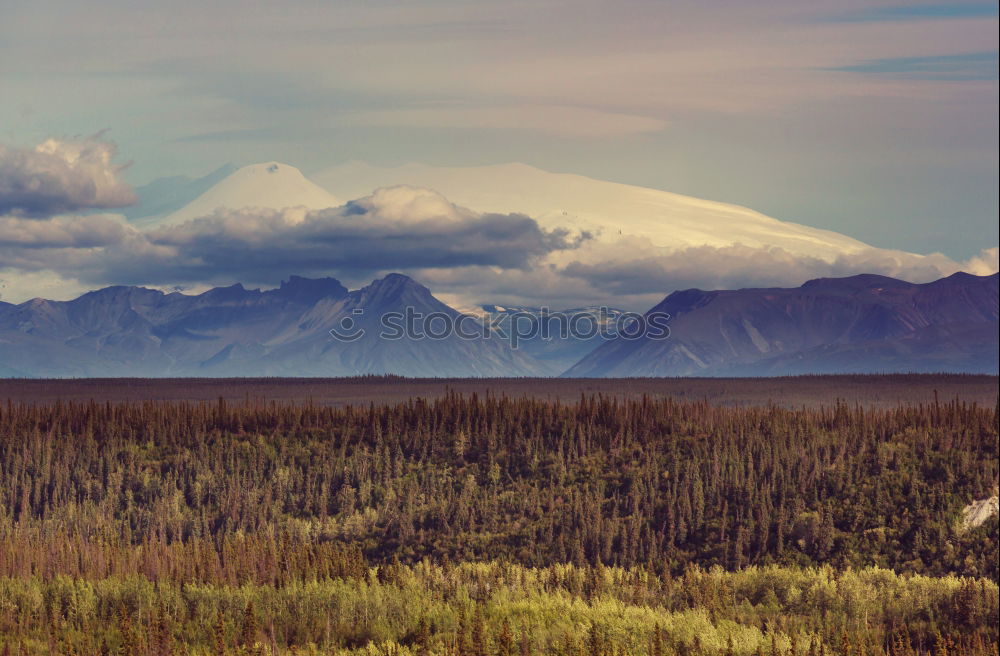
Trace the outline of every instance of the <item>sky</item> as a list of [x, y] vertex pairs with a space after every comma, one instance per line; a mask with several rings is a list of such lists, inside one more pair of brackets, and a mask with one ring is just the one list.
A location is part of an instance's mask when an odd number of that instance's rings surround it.
[[[55, 138], [61, 143], [89, 143], [91, 161], [127, 166], [101, 171], [103, 191], [84, 200], [63, 190], [19, 214], [114, 211], [129, 204], [129, 188], [168, 175], [203, 175], [223, 164], [278, 160], [312, 173], [353, 159], [385, 166], [413, 162], [455, 166], [516, 162], [744, 205], [776, 218], [841, 232], [874, 246], [965, 260], [998, 243], [997, 3], [773, 0], [754, 2], [535, 0], [431, 0], [427, 2], [257, 2], [0, 0], [0, 142], [7, 150], [7, 176], [15, 180], [14, 155]], [[27, 268], [23, 243], [0, 264], [25, 290], [40, 268]], [[94, 218], [74, 222], [60, 215], [58, 230], [104, 235], [126, 228], [96, 227]]]

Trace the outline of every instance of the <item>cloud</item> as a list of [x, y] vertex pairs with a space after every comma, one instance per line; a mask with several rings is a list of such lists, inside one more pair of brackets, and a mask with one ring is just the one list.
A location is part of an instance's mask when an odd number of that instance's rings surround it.
[[53, 300], [69, 300], [90, 291], [89, 287], [74, 279], [64, 277], [50, 271], [28, 272], [17, 269], [9, 269], [0, 267], [0, 302], [10, 302], [17, 303], [33, 298], [43, 298]]
[[95, 284], [139, 284], [154, 285], [238, 281], [264, 285], [276, 283], [290, 274], [331, 274], [353, 279], [379, 271], [431, 267], [492, 266], [507, 269], [524, 268], [553, 251], [576, 248], [582, 239], [562, 230], [543, 231], [534, 219], [518, 214], [484, 214], [456, 206], [434, 191], [410, 187], [392, 187], [337, 208], [315, 211], [301, 209], [271, 210], [258, 209], [226, 210], [175, 226], [139, 230], [117, 217], [94, 216], [33, 221], [13, 217], [0, 222], [0, 267], [18, 267], [26, 271], [51, 270]]
[[69, 140], [50, 138], [33, 148], [13, 148], [0, 145], [0, 215], [8, 214], [27, 217], [48, 217], [56, 214], [86, 210], [124, 207], [135, 202], [136, 198], [130, 187], [120, 177], [123, 166], [114, 164], [115, 146], [97, 136]]
[[781, 248], [753, 248], [737, 244], [724, 247], [700, 246], [665, 252], [637, 251], [635, 257], [627, 260], [613, 259], [586, 263], [575, 260], [562, 269], [567, 277], [583, 279], [604, 293], [621, 294], [663, 293], [684, 288], [725, 289], [745, 287], [796, 286], [810, 279], [825, 277], [840, 277], [864, 273], [878, 274], [918, 282], [928, 282], [964, 269], [982, 275], [997, 272], [995, 258], [991, 268], [988, 252], [963, 265], [939, 254], [921, 255], [892, 250], [872, 248], [855, 253], [843, 254], [829, 261], [820, 258], [795, 255]]
[[960, 270], [979, 275], [997, 273], [997, 248], [991, 248], [962, 264], [940, 254], [921, 255], [891, 250], [871, 248], [827, 261], [820, 258], [795, 255], [779, 248], [737, 245], [722, 247], [659, 248], [640, 237], [627, 237], [614, 242], [586, 241], [578, 249], [554, 252], [531, 268], [500, 270], [491, 267], [469, 267], [412, 270], [407, 273], [464, 308], [485, 302], [513, 305], [545, 306], [556, 309], [602, 304], [637, 311], [647, 310], [672, 291], [689, 288], [728, 289], [751, 287], [796, 287], [810, 279], [874, 273], [916, 282], [935, 280]]
[[978, 255], [972, 257], [963, 264], [963, 270], [976, 275], [990, 275], [997, 272], [1000, 267], [1000, 248], [996, 247], [982, 249]]
[[[62, 216], [44, 220], [28, 219], [12, 216], [0, 217], [0, 254], [9, 249], [31, 249], [76, 248], [80, 249], [102, 247], [121, 242], [131, 229], [120, 217], [96, 214], [85, 216]], [[11, 261], [5, 258], [7, 263]]]

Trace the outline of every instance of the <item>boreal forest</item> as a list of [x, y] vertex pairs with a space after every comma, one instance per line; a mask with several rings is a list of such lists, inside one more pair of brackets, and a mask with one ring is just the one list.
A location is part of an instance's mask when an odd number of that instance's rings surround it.
[[280, 655], [841, 656], [985, 656], [998, 654], [998, 526], [996, 514], [977, 526], [963, 521], [963, 507], [995, 494], [998, 477], [998, 409], [959, 400], [881, 408], [831, 401], [823, 407], [725, 406], [665, 399], [587, 396], [571, 402], [455, 393], [437, 399], [332, 407], [303, 402], [16, 402], [0, 410], [0, 655]]

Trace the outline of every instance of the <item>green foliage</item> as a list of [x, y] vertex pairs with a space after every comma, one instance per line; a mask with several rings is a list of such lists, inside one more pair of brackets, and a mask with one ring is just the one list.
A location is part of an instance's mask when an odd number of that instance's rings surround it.
[[[113, 645], [112, 653], [138, 654], [195, 653], [228, 654], [278, 653], [385, 654], [453, 653], [505, 656], [522, 652], [519, 637], [528, 637], [528, 654], [558, 654], [572, 642], [571, 653], [711, 656], [789, 655], [793, 644], [811, 644], [810, 652], [895, 655], [900, 640], [922, 653], [988, 654], [997, 637], [998, 587], [993, 582], [949, 576], [902, 575], [876, 568], [836, 572], [831, 568], [752, 567], [738, 572], [691, 567], [681, 576], [664, 579], [642, 568], [576, 566], [568, 564], [533, 569], [502, 562], [437, 565], [427, 562], [398, 566], [394, 579], [381, 581], [378, 567], [358, 578], [331, 579], [280, 586], [246, 584], [239, 587], [113, 577], [92, 581], [64, 577], [0, 578], [0, 634], [36, 645], [28, 653], [46, 654], [45, 636], [55, 633], [82, 653], [96, 653], [104, 642]], [[580, 593], [578, 581], [603, 581], [602, 593]], [[179, 652], [159, 639], [164, 630], [180, 642]], [[65, 601], [77, 598], [93, 600], [72, 610]], [[259, 635], [247, 626], [269, 626]]]

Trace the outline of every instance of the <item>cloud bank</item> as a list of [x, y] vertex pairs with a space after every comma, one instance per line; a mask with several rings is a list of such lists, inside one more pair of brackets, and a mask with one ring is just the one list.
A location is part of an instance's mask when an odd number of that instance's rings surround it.
[[408, 187], [380, 189], [372, 195], [338, 208], [308, 212], [299, 209], [226, 211], [174, 227], [152, 230], [145, 235], [150, 244], [176, 252], [176, 256], [152, 263], [125, 258], [115, 261], [106, 273], [117, 279], [148, 279], [157, 283], [200, 281], [222, 277], [259, 282], [278, 280], [293, 272], [312, 274], [335, 271], [366, 275], [385, 270], [476, 265], [506, 268], [523, 268], [552, 251], [572, 248], [578, 243], [565, 231], [544, 231], [531, 217], [515, 214], [482, 214], [458, 207], [433, 191]]
[[829, 260], [792, 254], [780, 248], [752, 247], [739, 244], [724, 247], [702, 246], [671, 249], [654, 247], [642, 238], [631, 237], [615, 242], [588, 241], [575, 250], [556, 252], [530, 269], [497, 271], [484, 267], [426, 269], [412, 273], [437, 293], [445, 295], [469, 306], [484, 301], [510, 305], [546, 306], [555, 309], [601, 304], [637, 311], [646, 310], [672, 291], [693, 288], [709, 290], [755, 287], [795, 287], [811, 279], [873, 273], [915, 282], [929, 282], [961, 270], [981, 276], [998, 272], [997, 248], [986, 249], [966, 262], [956, 262], [941, 254], [923, 255], [873, 248]]
[[8, 214], [29, 217], [47, 217], [55, 214], [97, 209], [125, 207], [135, 202], [136, 198], [130, 186], [121, 179], [122, 166], [112, 162], [116, 152], [115, 145], [94, 136], [89, 138], [68, 140], [51, 138], [33, 148], [13, 148], [0, 145], [0, 215]]
[[567, 276], [584, 280], [596, 289], [613, 294], [658, 294], [665, 289], [673, 290], [698, 287], [704, 289], [729, 289], [743, 287], [794, 286], [811, 279], [826, 277], [841, 277], [864, 273], [878, 274], [916, 282], [928, 282], [961, 270], [986, 276], [997, 271], [997, 248], [987, 249], [967, 263], [958, 263], [940, 254], [920, 255], [899, 251], [872, 248], [857, 253], [843, 254], [830, 261], [815, 257], [796, 255], [780, 248], [754, 248], [737, 244], [725, 247], [700, 246], [653, 254], [647, 253], [628, 260], [618, 259], [587, 263], [575, 261], [565, 267], [562, 272]]
[[44, 220], [12, 216], [0, 218], [0, 265], [28, 271], [49, 270], [93, 284], [134, 284], [159, 285], [243, 282], [270, 285], [292, 274], [315, 275], [333, 272], [350, 279], [389, 270], [471, 266], [524, 269], [551, 252], [576, 248], [583, 238], [562, 230], [542, 230], [533, 218], [517, 214], [479, 213], [457, 206], [433, 191], [409, 187], [386, 188], [337, 208], [309, 212], [301, 208], [225, 210], [175, 226], [157, 227], [142, 231], [117, 216], [56, 217]]

